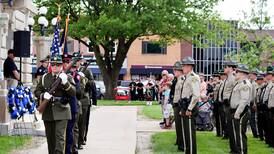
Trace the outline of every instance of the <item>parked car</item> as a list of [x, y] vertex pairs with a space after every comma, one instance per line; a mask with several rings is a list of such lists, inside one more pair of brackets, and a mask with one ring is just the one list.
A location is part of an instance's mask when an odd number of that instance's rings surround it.
[[102, 92], [101, 88], [97, 87], [99, 88], [96, 87], [96, 98], [100, 100], [104, 98], [104, 94]]
[[103, 81], [95, 81], [96, 87], [96, 88], [100, 88], [100, 92], [104, 95], [105, 95], [106, 89]]
[[122, 87], [120, 86], [114, 89], [115, 91], [115, 100], [129, 100], [130, 99], [129, 88], [130, 87]]

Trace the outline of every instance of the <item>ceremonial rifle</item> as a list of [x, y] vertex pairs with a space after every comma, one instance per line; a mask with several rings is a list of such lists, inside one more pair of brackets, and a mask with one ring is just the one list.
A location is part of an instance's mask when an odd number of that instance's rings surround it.
[[[45, 99], [41, 99], [40, 97], [40, 101], [39, 105], [40, 104], [38, 108], [36, 109], [41, 113], [43, 113], [47, 106], [49, 102], [49, 100]], [[57, 78], [52, 85], [49, 91], [47, 92], [52, 95], [53, 93], [59, 85], [61, 82], [61, 78]], [[65, 73], [67, 74], [70, 70], [71, 67], [78, 61], [80, 56], [82, 55], [78, 54], [78, 56], [74, 59], [72, 61], [66, 68]]]

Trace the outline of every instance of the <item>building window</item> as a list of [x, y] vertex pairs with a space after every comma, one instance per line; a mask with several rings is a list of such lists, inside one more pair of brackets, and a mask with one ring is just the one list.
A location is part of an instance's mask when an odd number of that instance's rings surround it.
[[[210, 76], [214, 72], [219, 70], [224, 67], [222, 66], [223, 62], [225, 59], [226, 55], [232, 52], [237, 52], [239, 45], [236, 41], [235, 36], [235, 31], [231, 30], [229, 37], [225, 42], [223, 45], [218, 45], [216, 41], [207, 39], [205, 39], [203, 35], [199, 35], [193, 38], [194, 40], [198, 41], [202, 44], [208, 43], [208, 47], [200, 47], [194, 44], [192, 47], [193, 58], [195, 61], [195, 71], [197, 72], [201, 72], [208, 76]], [[230, 22], [233, 26], [237, 27], [238, 22]], [[209, 30], [211, 27], [209, 23], [209, 25]]]
[[163, 47], [158, 44], [153, 43], [148, 41], [143, 41], [142, 44], [142, 54], [165, 54], [167, 53], [167, 49], [166, 45], [165, 47]]

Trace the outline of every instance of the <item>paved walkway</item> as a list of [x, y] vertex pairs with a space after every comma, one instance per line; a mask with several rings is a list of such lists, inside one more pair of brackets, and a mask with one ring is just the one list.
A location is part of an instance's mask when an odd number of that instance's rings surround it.
[[[91, 112], [91, 118], [89, 130], [88, 137], [87, 145], [84, 146], [84, 150], [79, 151], [80, 154], [91, 154], [89, 153], [96, 154], [134, 154], [136, 147], [136, 135], [137, 107], [121, 106], [110, 106], [108, 107], [98, 107]], [[42, 154], [47, 154], [47, 143], [43, 143], [39, 148], [26, 152], [31, 154], [35, 153]]]

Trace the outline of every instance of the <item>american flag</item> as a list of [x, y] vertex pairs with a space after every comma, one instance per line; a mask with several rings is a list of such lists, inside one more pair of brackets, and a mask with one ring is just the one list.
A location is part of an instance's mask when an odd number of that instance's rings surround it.
[[54, 55], [60, 55], [60, 45], [59, 41], [60, 41], [59, 35], [60, 31], [58, 23], [57, 24], [55, 27], [54, 37], [53, 40], [51, 48], [51, 53], [52, 57]]

